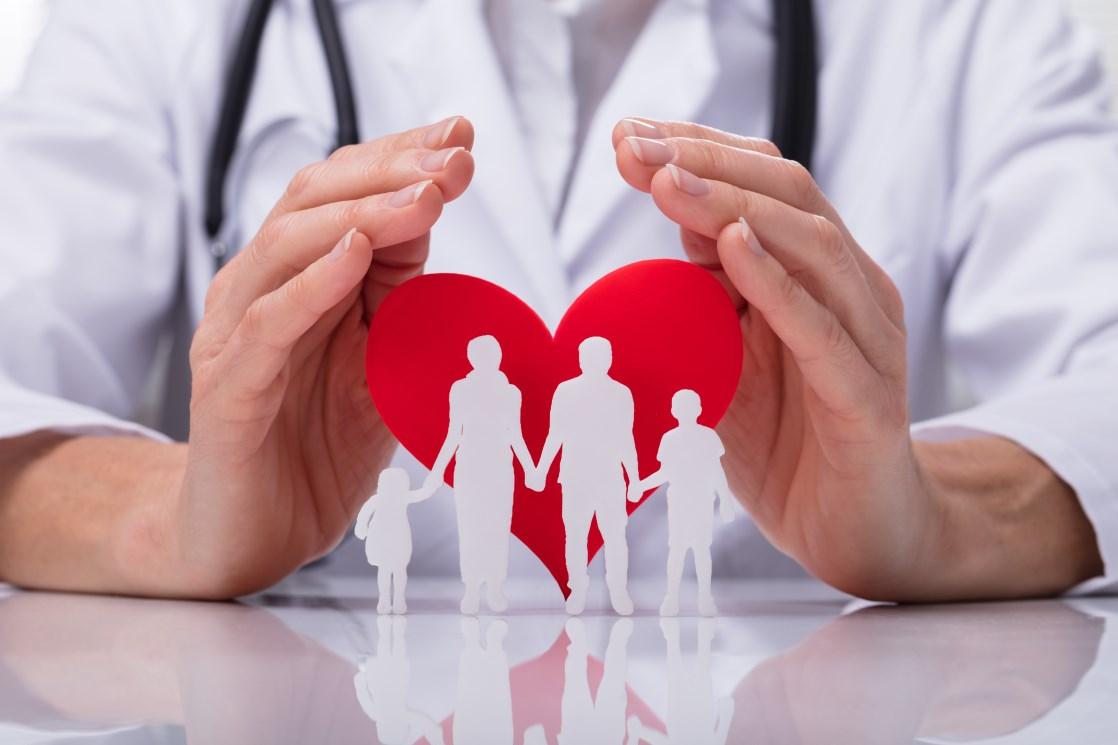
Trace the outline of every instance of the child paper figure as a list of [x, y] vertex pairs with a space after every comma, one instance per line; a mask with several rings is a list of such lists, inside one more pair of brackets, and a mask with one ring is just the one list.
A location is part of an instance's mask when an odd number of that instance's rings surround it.
[[733, 518], [733, 499], [720, 461], [725, 449], [716, 431], [696, 422], [701, 412], [701, 400], [696, 392], [684, 389], [672, 397], [671, 412], [680, 425], [664, 434], [656, 457], [662, 466], [658, 471], [641, 482], [640, 489], [630, 493], [630, 499], [636, 501], [645, 492], [667, 482], [668, 536], [667, 592], [660, 611], [663, 616], [675, 616], [679, 610], [679, 593], [686, 553], [691, 551], [697, 576], [700, 614], [710, 616], [716, 613], [711, 591], [711, 546], [713, 534], [713, 506], [717, 495], [722, 520], [729, 523]]
[[668, 677], [668, 710], [666, 720], [667, 735], [646, 727], [635, 716], [629, 719], [627, 745], [645, 742], [651, 745], [726, 745], [734, 708], [733, 699], [726, 697], [715, 701], [711, 671], [711, 649], [715, 621], [711, 619], [699, 619], [698, 624], [695, 656], [686, 657], [682, 654], [679, 621], [674, 618], [661, 619], [661, 627], [667, 647]]
[[542, 490], [551, 465], [561, 449], [559, 479], [562, 489], [562, 514], [565, 532], [569, 595], [566, 604], [567, 612], [575, 616], [583, 611], [589, 584], [587, 548], [589, 528], [595, 519], [604, 543], [606, 578], [611, 604], [619, 615], [630, 615], [634, 606], [627, 590], [628, 559], [626, 493], [638, 480], [636, 448], [633, 431], [634, 403], [631, 391], [623, 384], [609, 376], [613, 355], [610, 341], [600, 337], [589, 337], [578, 348], [581, 375], [559, 384], [554, 393], [550, 413], [550, 426], [537, 469], [528, 480], [529, 489]]
[[377, 621], [378, 631], [377, 654], [360, 664], [353, 681], [357, 698], [364, 713], [376, 723], [377, 738], [386, 745], [409, 745], [422, 737], [431, 745], [443, 745], [442, 730], [430, 716], [408, 707], [410, 668], [405, 641], [406, 619], [402, 617], [380, 617]]
[[408, 472], [400, 468], [387, 468], [380, 474], [377, 491], [361, 508], [354, 528], [357, 538], [365, 540], [366, 556], [370, 565], [377, 567], [378, 600], [377, 613], [406, 613], [406, 598], [407, 569], [412, 553], [412, 538], [406, 507], [431, 497], [435, 490], [430, 484], [418, 490], [409, 490]]

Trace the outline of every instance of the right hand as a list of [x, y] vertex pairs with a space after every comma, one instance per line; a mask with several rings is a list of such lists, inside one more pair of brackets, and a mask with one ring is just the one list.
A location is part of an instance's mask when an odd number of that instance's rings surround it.
[[208, 597], [229, 597], [264, 588], [335, 547], [395, 449], [395, 440], [377, 415], [366, 388], [364, 356], [368, 323], [389, 290], [421, 272], [428, 253], [429, 232], [447, 202], [462, 194], [473, 176], [473, 128], [468, 120], [460, 117], [342, 149], [297, 174], [250, 244], [214, 277], [190, 354], [193, 382], [187, 463], [169, 533], [184, 565], [181, 594]]

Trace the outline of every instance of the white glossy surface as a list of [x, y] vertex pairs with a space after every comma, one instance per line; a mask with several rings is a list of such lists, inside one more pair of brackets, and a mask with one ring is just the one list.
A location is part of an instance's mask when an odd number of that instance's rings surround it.
[[[504, 618], [465, 622], [457, 612], [459, 586], [416, 579], [409, 589], [411, 613], [402, 621], [376, 617], [373, 577], [333, 577], [322, 570], [305, 572], [244, 604], [210, 604], [13, 592], [0, 588], [0, 743], [51, 741], [237, 743], [412, 743], [435, 725], [445, 743], [621, 744], [628, 718], [637, 718], [652, 741], [699, 745], [722, 742], [717, 719], [729, 721], [724, 735], [730, 743], [906, 743], [911, 742], [1114, 743], [1118, 732], [1118, 599], [898, 608], [862, 608], [812, 583], [716, 584], [721, 617], [708, 621], [684, 617], [663, 627], [654, 613], [662, 587], [633, 587], [639, 611], [628, 621], [602, 613], [606, 598], [597, 595], [570, 634], [584, 634], [584, 645], [571, 642], [555, 589], [509, 586], [513, 609]], [[372, 695], [359, 702], [355, 682], [361, 664]], [[709, 659], [696, 653], [699, 632], [712, 634]], [[667, 654], [679, 634], [681, 655]]]

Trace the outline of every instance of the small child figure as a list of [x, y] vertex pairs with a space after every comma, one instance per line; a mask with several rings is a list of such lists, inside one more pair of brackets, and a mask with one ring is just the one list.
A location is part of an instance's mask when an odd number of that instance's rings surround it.
[[438, 488], [438, 483], [434, 482], [417, 490], [409, 490], [410, 484], [408, 474], [403, 468], [386, 468], [379, 476], [377, 492], [361, 507], [355, 526], [356, 537], [365, 541], [366, 555], [369, 565], [377, 567], [378, 600], [377, 613], [406, 613], [406, 599], [407, 568], [412, 554], [411, 530], [407, 515], [407, 506], [430, 498]]
[[639, 488], [630, 492], [630, 499], [635, 502], [646, 492], [667, 482], [668, 534], [667, 592], [660, 610], [662, 616], [676, 616], [679, 611], [679, 592], [687, 550], [691, 550], [698, 582], [698, 610], [701, 615], [712, 616], [716, 613], [711, 591], [711, 546], [713, 534], [713, 503], [717, 495], [721, 520], [726, 523], [733, 520], [733, 499], [720, 460], [725, 451], [719, 435], [711, 428], [698, 424], [697, 420], [701, 412], [701, 400], [696, 392], [684, 389], [677, 392], [672, 398], [671, 412], [680, 425], [664, 434], [656, 457], [662, 466], [658, 471], [640, 482]]

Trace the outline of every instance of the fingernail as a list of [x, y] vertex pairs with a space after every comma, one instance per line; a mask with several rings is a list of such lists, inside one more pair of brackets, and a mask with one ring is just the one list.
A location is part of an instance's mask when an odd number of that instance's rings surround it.
[[627, 118], [622, 121], [623, 129], [626, 135], [652, 139], [662, 139], [664, 136], [663, 132], [655, 125], [635, 119]]
[[744, 217], [739, 217], [739, 223], [741, 227], [742, 238], [748, 248], [755, 256], [762, 257], [767, 254]]
[[652, 166], [661, 166], [673, 161], [675, 154], [674, 148], [668, 143], [664, 141], [630, 136], [626, 138], [638, 159], [645, 165]]
[[332, 264], [340, 261], [345, 254], [349, 251], [353, 238], [356, 233], [356, 228], [351, 228], [329, 253], [326, 258], [327, 263]]
[[707, 195], [711, 190], [710, 184], [704, 179], [702, 179], [689, 172], [674, 165], [668, 164], [667, 169], [677, 189], [689, 195], [698, 197]]
[[406, 207], [416, 202], [422, 194], [425, 188], [433, 182], [430, 180], [425, 180], [412, 186], [406, 187], [392, 194], [387, 201], [387, 204], [392, 207]]
[[432, 126], [425, 135], [423, 141], [424, 146], [430, 149], [435, 149], [440, 148], [445, 144], [461, 117], [459, 116], [454, 116]]
[[448, 166], [451, 159], [459, 152], [464, 149], [460, 147], [454, 147], [429, 153], [420, 162], [420, 168], [427, 172], [438, 172], [443, 170]]

